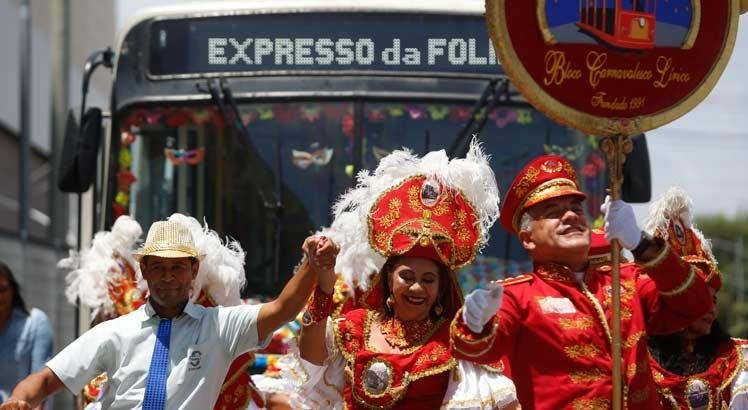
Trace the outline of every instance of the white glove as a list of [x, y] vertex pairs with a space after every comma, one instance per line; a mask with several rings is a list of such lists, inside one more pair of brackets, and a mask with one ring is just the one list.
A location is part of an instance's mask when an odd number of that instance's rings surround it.
[[642, 232], [637, 223], [632, 206], [621, 200], [610, 201], [610, 196], [606, 196], [605, 201], [601, 207], [601, 211], [605, 214], [604, 219], [605, 238], [610, 241], [617, 239], [624, 248], [631, 250], [637, 247], [640, 241]]
[[462, 312], [463, 320], [470, 330], [476, 333], [481, 333], [487, 322], [494, 316], [501, 305], [503, 293], [503, 286], [496, 283], [490, 283], [486, 289], [475, 289], [466, 296]]

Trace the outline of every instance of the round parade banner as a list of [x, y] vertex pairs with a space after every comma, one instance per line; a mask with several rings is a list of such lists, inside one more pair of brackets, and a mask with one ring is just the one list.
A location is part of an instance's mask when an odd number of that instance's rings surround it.
[[663, 125], [685, 114], [703, 100], [715, 85], [728, 61], [734, 47], [741, 0], [486, 0], [486, 14], [491, 38], [506, 72], [528, 101], [555, 120], [598, 136], [634, 135]]

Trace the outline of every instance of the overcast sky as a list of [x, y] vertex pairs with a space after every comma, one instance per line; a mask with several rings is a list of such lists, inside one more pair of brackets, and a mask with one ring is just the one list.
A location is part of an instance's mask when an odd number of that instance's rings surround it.
[[[733, 55], [720, 81], [708, 97], [691, 112], [669, 124], [647, 133], [652, 168], [653, 200], [672, 185], [682, 186], [693, 197], [696, 214], [712, 214], [723, 213], [730, 216], [748, 212], [748, 158], [744, 158], [748, 152], [748, 128], [746, 122], [748, 110], [748, 13], [740, 16], [740, 26]], [[116, 21], [119, 29], [133, 12], [148, 6], [184, 3], [178, 0], [118, 0]], [[636, 205], [636, 211], [640, 221], [644, 219], [648, 205]]]

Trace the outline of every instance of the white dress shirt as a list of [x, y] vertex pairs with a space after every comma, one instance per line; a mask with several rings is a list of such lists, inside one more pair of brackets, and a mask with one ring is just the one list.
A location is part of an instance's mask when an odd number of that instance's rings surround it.
[[[230, 364], [238, 356], [247, 351], [258, 347], [257, 318], [261, 305], [244, 305], [229, 307], [208, 308], [188, 303], [183, 313], [173, 319], [169, 347], [169, 372], [166, 389], [167, 393], [165, 409], [193, 409], [208, 410], [213, 408]], [[120, 409], [138, 409], [142, 407], [147, 378], [160, 319], [149, 303], [131, 313], [99, 324], [79, 337], [46, 364], [62, 381], [69, 390], [76, 395], [93, 378], [103, 372], [107, 373], [109, 379], [102, 401], [103, 408]]]

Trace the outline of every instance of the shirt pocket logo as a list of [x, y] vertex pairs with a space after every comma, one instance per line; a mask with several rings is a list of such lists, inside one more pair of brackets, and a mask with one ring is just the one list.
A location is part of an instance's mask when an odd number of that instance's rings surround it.
[[187, 354], [187, 371], [192, 371], [200, 369], [202, 365], [202, 361], [204, 357], [204, 353], [202, 352], [204, 345], [195, 345], [189, 347]]

